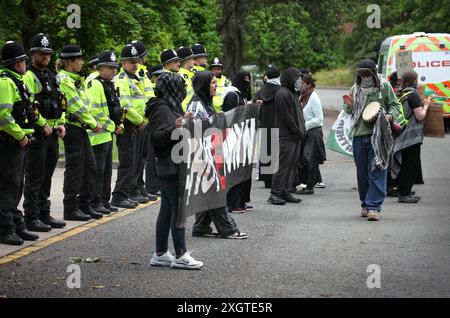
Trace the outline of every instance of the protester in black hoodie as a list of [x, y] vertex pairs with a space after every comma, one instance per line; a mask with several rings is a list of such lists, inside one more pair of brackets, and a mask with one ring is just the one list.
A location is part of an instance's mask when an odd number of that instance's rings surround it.
[[283, 206], [286, 202], [297, 203], [301, 202], [301, 200], [293, 197], [290, 192], [295, 182], [298, 162], [300, 156], [301, 142], [305, 135], [305, 125], [302, 110], [300, 104], [298, 92], [300, 91], [301, 83], [301, 73], [299, 69], [291, 67], [284, 71], [281, 77], [281, 86], [275, 98], [275, 108], [276, 126], [279, 130], [279, 167], [277, 172], [273, 175], [271, 195], [267, 202]]
[[[270, 158], [272, 153], [271, 144], [272, 135], [270, 130], [275, 127], [275, 97], [281, 85], [280, 78], [280, 71], [274, 66], [270, 66], [265, 75], [267, 79], [265, 83], [260, 90], [256, 93], [255, 100], [256, 102], [260, 101], [261, 105], [259, 116], [260, 124], [260, 128], [266, 130], [266, 138], [261, 139], [260, 149], [261, 153], [264, 151], [264, 155]], [[271, 188], [273, 174], [268, 170], [272, 163], [273, 162], [263, 162], [259, 161], [259, 181], [264, 181], [266, 188]]]
[[[225, 112], [233, 109], [239, 106], [246, 106], [247, 102], [251, 100], [251, 89], [250, 84], [251, 76], [249, 72], [244, 71], [240, 71], [233, 77], [231, 89], [225, 96], [222, 108]], [[251, 178], [235, 186], [228, 191], [227, 196], [227, 205], [230, 211], [234, 213], [243, 213], [247, 211], [253, 210], [250, 197], [251, 191]]]
[[[220, 236], [221, 238], [240, 239], [245, 239], [248, 237], [246, 233], [241, 233], [238, 228], [234, 220], [228, 212], [226, 208], [219, 208], [197, 213], [195, 217], [196, 219], [193, 229], [193, 236], [209, 237]], [[197, 72], [193, 80], [193, 84], [194, 94], [188, 106], [188, 112], [191, 112], [194, 116], [196, 118], [204, 120], [216, 113], [212, 105], [212, 100], [217, 88], [217, 82], [212, 72], [208, 71], [203, 71], [201, 72]], [[213, 222], [218, 232], [219, 233], [213, 233], [211, 226]]]
[[[182, 127], [183, 117], [184, 113], [182, 109], [181, 104], [186, 95], [185, 84], [181, 76], [174, 73], [164, 73], [158, 78], [155, 88], [155, 97], [148, 101], [145, 114], [149, 119], [150, 138], [155, 150], [155, 154], [157, 159], [156, 166], [157, 175], [159, 179], [161, 187], [161, 203], [156, 225], [156, 250], [151, 260], [151, 265], [156, 266], [170, 266], [174, 268], [193, 269], [200, 269], [203, 265], [203, 263], [194, 259], [186, 249], [184, 228], [177, 228], [176, 224], [178, 214], [179, 196], [181, 195], [178, 190], [178, 168], [171, 158], [171, 153], [173, 146], [179, 141], [171, 140], [172, 130]], [[169, 230], [171, 231], [176, 255], [174, 258], [168, 250], [168, 242]]]

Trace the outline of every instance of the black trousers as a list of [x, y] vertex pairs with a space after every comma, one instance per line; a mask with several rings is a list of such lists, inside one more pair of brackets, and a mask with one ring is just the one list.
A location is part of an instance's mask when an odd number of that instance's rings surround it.
[[156, 174], [156, 165], [155, 152], [150, 140], [150, 134], [148, 134], [147, 143], [144, 149], [147, 151], [146, 157], [145, 168], [145, 188], [147, 192], [153, 194], [157, 193], [160, 189], [160, 184]]
[[138, 146], [139, 148], [138, 139], [138, 132], [136, 128], [130, 124], [125, 123], [125, 128], [123, 133], [117, 137], [117, 141], [119, 164], [117, 171], [117, 178], [114, 190], [112, 194], [114, 199], [120, 201], [129, 198], [132, 188], [132, 184], [138, 162], [137, 160]]
[[226, 207], [222, 208], [214, 209], [207, 211], [195, 214], [195, 222], [193, 226], [193, 235], [197, 235], [208, 234], [212, 233], [211, 223], [213, 223], [221, 237], [225, 237], [233, 234], [237, 232], [238, 228], [235, 221], [232, 217], [228, 212]]
[[227, 206], [232, 209], [238, 208], [242, 208], [245, 209], [245, 203], [251, 201], [250, 196], [252, 180], [250, 179], [249, 179], [233, 187], [228, 191], [227, 196]]
[[147, 145], [147, 141], [149, 137], [149, 131], [147, 128], [143, 130], [136, 130], [136, 154], [135, 152], [136, 159], [136, 164], [133, 176], [131, 191], [131, 195], [138, 195], [142, 194], [145, 189], [145, 184], [143, 178], [144, 171], [146, 163], [148, 151], [146, 149]]
[[65, 151], [65, 162], [64, 183], [63, 187], [64, 197], [63, 201], [65, 214], [74, 212], [79, 209], [83, 209], [88, 207], [92, 200], [92, 189], [95, 181], [96, 171], [96, 164], [94, 154], [86, 130], [76, 126], [69, 124], [66, 127], [66, 135], [64, 139]]
[[4, 235], [16, 232], [16, 231], [25, 229], [23, 214], [17, 208], [22, 196], [26, 150], [20, 147], [19, 143], [16, 141], [11, 142], [11, 138], [2, 132], [3, 137], [0, 137], [0, 235]]
[[280, 140], [280, 144], [278, 160], [279, 164], [278, 171], [273, 175], [272, 182], [272, 188], [271, 193], [282, 197], [288, 196], [290, 192], [295, 184], [297, 179], [298, 167], [298, 163], [300, 155], [301, 146], [300, 141], [296, 141]]
[[405, 196], [410, 194], [413, 186], [417, 178], [418, 174], [420, 170], [420, 144], [417, 144], [402, 150], [402, 163], [400, 172], [398, 178], [398, 192], [400, 196]]
[[29, 220], [48, 217], [50, 214], [51, 201], [49, 200], [51, 189], [52, 177], [56, 168], [59, 156], [59, 151], [58, 136], [52, 135], [48, 137], [41, 137], [38, 142], [29, 146], [27, 155], [25, 171], [24, 204], [23, 205], [25, 218]]
[[113, 145], [112, 141], [110, 141], [105, 143], [93, 146], [92, 146], [95, 158], [97, 170], [96, 173], [95, 186], [92, 193], [93, 194], [92, 205], [96, 206], [101, 203], [105, 204], [109, 202], [111, 194], [112, 165], [112, 155]]

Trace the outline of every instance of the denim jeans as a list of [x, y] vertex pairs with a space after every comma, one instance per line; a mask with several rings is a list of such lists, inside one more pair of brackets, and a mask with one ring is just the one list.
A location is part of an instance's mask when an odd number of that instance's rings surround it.
[[161, 189], [161, 203], [156, 225], [156, 253], [165, 253], [168, 249], [168, 244], [169, 230], [171, 231], [175, 252], [177, 256], [183, 255], [187, 250], [185, 240], [185, 228], [180, 229], [176, 227], [178, 211], [178, 204], [179, 200], [178, 193], [178, 178], [173, 178], [169, 179], [160, 179]]
[[377, 168], [373, 172], [371, 167], [374, 156], [374, 152], [371, 143], [371, 135], [367, 136], [358, 136], [353, 139], [353, 154], [357, 170], [357, 176], [358, 190], [362, 207], [371, 210], [381, 211], [381, 207], [386, 195], [387, 175], [387, 171]]

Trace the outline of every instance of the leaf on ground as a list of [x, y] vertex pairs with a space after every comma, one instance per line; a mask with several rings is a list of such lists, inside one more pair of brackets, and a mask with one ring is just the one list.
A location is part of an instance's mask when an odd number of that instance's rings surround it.
[[102, 259], [100, 258], [86, 258], [85, 261], [87, 263], [97, 263]]
[[102, 289], [106, 288], [106, 286], [100, 285], [95, 285], [91, 286], [91, 288], [96, 289]]
[[70, 260], [74, 263], [82, 263], [83, 261], [84, 260], [80, 257], [70, 257]]

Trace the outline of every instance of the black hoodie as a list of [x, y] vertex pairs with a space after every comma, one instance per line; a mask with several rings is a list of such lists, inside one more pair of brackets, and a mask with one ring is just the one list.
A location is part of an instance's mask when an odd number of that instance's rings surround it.
[[240, 92], [232, 91], [225, 96], [224, 101], [222, 106], [222, 110], [226, 112], [238, 106], [242, 106], [246, 105], [246, 101], [251, 99], [251, 93], [250, 82], [244, 80], [245, 77], [248, 76], [250, 77], [250, 73], [245, 71], [240, 71], [233, 77], [232, 85], [237, 88]]
[[305, 135], [305, 127], [303, 113], [300, 105], [299, 98], [295, 91], [295, 83], [301, 77], [301, 72], [297, 68], [291, 67], [284, 71], [281, 77], [281, 87], [275, 97], [275, 110], [276, 122], [275, 126], [279, 129], [279, 136], [280, 140], [298, 141], [303, 139]]

